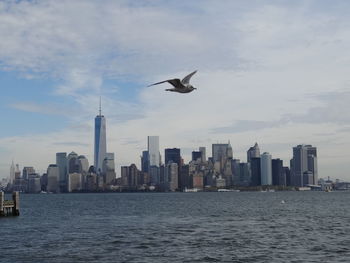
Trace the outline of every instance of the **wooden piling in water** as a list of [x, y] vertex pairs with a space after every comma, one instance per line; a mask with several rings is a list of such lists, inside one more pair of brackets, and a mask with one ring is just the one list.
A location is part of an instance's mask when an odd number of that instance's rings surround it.
[[1, 191], [0, 194], [0, 216], [4, 216], [5, 215], [4, 212], [4, 206], [3, 201], [4, 203], [4, 192]]
[[0, 192], [0, 216], [6, 216], [10, 215], [15, 216], [19, 216], [19, 202], [20, 204], [19, 197], [19, 192], [15, 191], [17, 192], [13, 192], [12, 197], [12, 201], [10, 200], [5, 200], [4, 197], [4, 192]]
[[19, 192], [15, 191], [17, 192], [13, 192], [12, 196], [14, 204], [13, 211], [14, 212], [12, 212], [14, 216], [19, 216], [19, 203], [20, 205], [19, 198]]

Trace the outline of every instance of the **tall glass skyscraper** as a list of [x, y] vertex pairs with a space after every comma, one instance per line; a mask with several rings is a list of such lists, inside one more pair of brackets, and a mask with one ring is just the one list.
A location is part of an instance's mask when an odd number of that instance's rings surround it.
[[261, 155], [261, 185], [272, 185], [272, 159], [270, 154], [266, 152]]
[[159, 141], [159, 136], [148, 136], [148, 155], [149, 167], [148, 169], [150, 177], [150, 183], [155, 186], [159, 184], [160, 182], [160, 162]]
[[223, 159], [227, 159], [227, 152], [229, 145], [230, 144], [221, 144], [217, 143], [219, 144], [212, 144], [212, 153], [213, 161], [216, 162], [220, 161], [219, 162]]
[[[293, 148], [293, 156], [291, 169], [293, 181], [293, 185], [298, 186], [304, 186], [307, 184], [317, 184], [318, 179], [317, 158], [317, 148], [310, 145], [299, 145]], [[310, 177], [308, 172], [312, 175]], [[303, 179], [305, 175], [305, 180]]]
[[94, 166], [97, 173], [101, 173], [103, 169], [103, 161], [106, 157], [107, 148], [106, 147], [106, 122], [105, 118], [101, 113], [101, 103], [100, 101], [99, 115], [95, 117], [95, 127], [94, 148]]
[[159, 143], [159, 136], [148, 136], [148, 147], [149, 161], [149, 165], [151, 166], [155, 166], [159, 167], [160, 163]]
[[260, 158], [260, 151], [259, 147], [257, 143], [255, 143], [255, 144], [252, 148], [251, 146], [247, 152], [247, 162], [251, 163], [251, 158]]
[[64, 190], [64, 188], [67, 184], [68, 183], [67, 168], [67, 153], [65, 152], [58, 152], [60, 153], [56, 153], [56, 164], [59, 170], [59, 183], [62, 189], [60, 190]]

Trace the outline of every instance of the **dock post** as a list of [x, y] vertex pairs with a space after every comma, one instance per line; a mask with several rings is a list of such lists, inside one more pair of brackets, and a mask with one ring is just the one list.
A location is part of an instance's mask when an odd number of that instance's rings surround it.
[[0, 216], [4, 216], [4, 192], [0, 191]]
[[15, 216], [19, 216], [19, 203], [20, 205], [19, 198], [19, 193], [20, 192], [17, 191], [13, 192], [12, 196], [14, 204], [13, 211], [12, 215], [13, 214]]

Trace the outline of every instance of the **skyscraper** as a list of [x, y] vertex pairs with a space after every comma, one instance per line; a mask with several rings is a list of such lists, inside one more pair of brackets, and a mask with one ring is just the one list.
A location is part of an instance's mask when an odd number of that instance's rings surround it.
[[148, 136], [148, 148], [149, 162], [149, 166], [154, 166], [159, 167], [160, 163], [159, 143], [159, 136]]
[[60, 153], [56, 153], [56, 165], [58, 166], [59, 172], [59, 182], [61, 190], [62, 191], [66, 190], [67, 184], [68, 184], [67, 167], [67, 153], [65, 152], [58, 152]]
[[251, 157], [250, 160], [251, 174], [252, 178], [251, 183], [252, 186], [257, 186], [261, 185], [261, 158], [259, 157]]
[[232, 177], [233, 185], [240, 185], [241, 183], [241, 177], [240, 164], [240, 160], [238, 159], [235, 159], [231, 160]]
[[89, 169], [89, 164], [88, 160], [84, 155], [80, 155], [80, 157], [79, 155], [76, 161], [78, 172], [79, 173], [83, 174], [87, 174]]
[[181, 158], [180, 149], [178, 148], [167, 148], [169, 149], [165, 149], [165, 163], [166, 165], [171, 161], [178, 164], [178, 167], [181, 163]]
[[277, 159], [272, 159], [272, 184], [275, 185], [285, 186], [286, 184], [286, 176], [285, 172], [283, 168], [283, 160]]
[[159, 185], [160, 181], [160, 162], [159, 141], [159, 136], [148, 136], [148, 159], [149, 163], [148, 172], [149, 170], [150, 184], [154, 186], [155, 186]]
[[101, 113], [101, 99], [100, 102], [99, 115], [95, 117], [95, 130], [94, 151], [94, 164], [96, 173], [101, 173], [103, 168], [103, 160], [105, 159], [107, 150], [106, 143], [106, 122], [105, 118]]
[[15, 166], [13, 161], [12, 159], [12, 163], [10, 169], [10, 184], [14, 184], [15, 176]]
[[34, 174], [35, 173], [35, 169], [32, 167], [25, 167], [23, 168], [22, 177], [23, 179], [28, 180], [29, 178], [29, 176], [30, 174]]
[[286, 180], [286, 186], [290, 186], [292, 185], [291, 182], [291, 177], [290, 168], [288, 167], [283, 167], [283, 172], [285, 176]]
[[212, 152], [213, 162], [221, 162], [223, 158], [224, 160], [227, 159], [227, 154], [229, 146], [229, 144], [212, 144]]
[[116, 177], [115, 168], [114, 153], [107, 153], [103, 163], [103, 168], [104, 180], [107, 185], [111, 184], [115, 179]]
[[73, 152], [71, 152], [67, 157], [67, 172], [68, 174], [72, 173], [79, 172], [78, 160], [78, 156], [77, 153]]
[[[298, 186], [304, 186], [307, 184], [316, 184], [318, 179], [317, 158], [317, 148], [310, 145], [299, 145], [293, 148], [293, 158], [291, 162], [292, 164], [291, 168], [292, 178], [293, 185]], [[311, 176], [310, 171], [312, 174]]]
[[202, 160], [200, 161], [205, 162], [206, 160], [206, 148], [204, 147], [199, 147], [199, 151], [201, 152], [201, 156]]
[[255, 143], [255, 144], [252, 148], [251, 146], [247, 152], [247, 162], [250, 162], [251, 160], [251, 158], [260, 158], [260, 151], [259, 147], [257, 143]]
[[174, 191], [178, 189], [178, 173], [179, 171], [177, 163], [169, 161], [165, 166], [165, 184], [167, 185], [167, 189], [171, 191]]
[[317, 156], [316, 156], [312, 154], [308, 154], [308, 170], [312, 172], [312, 180], [311, 184], [312, 184], [316, 185], [318, 182], [318, 173], [317, 160]]
[[268, 153], [266, 152], [261, 155], [261, 185], [272, 185], [272, 166], [271, 155]]
[[148, 151], [144, 151], [142, 152], [141, 161], [141, 171], [145, 173], [149, 172], [148, 171], [149, 165], [149, 156]]
[[20, 179], [21, 175], [20, 169], [19, 168], [19, 164], [16, 164], [15, 173], [15, 179]]
[[58, 192], [59, 190], [59, 169], [57, 165], [55, 164], [50, 164], [47, 170], [47, 191], [50, 192]]
[[196, 161], [198, 160], [202, 161], [202, 152], [200, 151], [192, 151], [192, 161]]
[[230, 143], [230, 140], [228, 143], [226, 154], [226, 158], [229, 159], [233, 159], [233, 151], [232, 147]]
[[248, 163], [241, 163], [239, 164], [240, 168], [240, 182], [239, 184], [243, 186], [249, 186], [251, 183], [251, 175], [250, 164]]
[[82, 178], [82, 174], [78, 173], [70, 173], [68, 176], [68, 192], [79, 191], [81, 191], [83, 188], [82, 183], [83, 179]]
[[[168, 148], [170, 149], [165, 149], [165, 166], [172, 162], [177, 164], [177, 170], [178, 168], [177, 177], [178, 181], [176, 185], [178, 187], [182, 187], [182, 184], [180, 176], [182, 164], [181, 152], [179, 148]], [[173, 187], [175, 184], [174, 182]]]

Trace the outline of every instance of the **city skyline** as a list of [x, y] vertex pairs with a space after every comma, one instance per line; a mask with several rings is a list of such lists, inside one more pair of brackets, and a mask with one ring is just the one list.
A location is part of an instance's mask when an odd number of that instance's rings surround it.
[[186, 164], [181, 156], [181, 148], [170, 148], [164, 149], [164, 163], [162, 160], [159, 148], [159, 136], [147, 136], [148, 150], [142, 152], [140, 170], [135, 163], [121, 167], [120, 176], [116, 176], [115, 167], [115, 158], [114, 153], [106, 153], [101, 171], [92, 165], [90, 166], [87, 158], [74, 152], [68, 153], [56, 152], [56, 164], [48, 164], [47, 173], [40, 174], [31, 166], [24, 167], [22, 175], [18, 164], [11, 163], [9, 180], [3, 180], [1, 187], [7, 191], [18, 191], [30, 193], [51, 193], [112, 191], [116, 192], [129, 191], [161, 191], [165, 192], [172, 191], [210, 191], [235, 187], [239, 187], [243, 190], [262, 191], [273, 187], [279, 190], [323, 190], [328, 191], [333, 188], [341, 190], [350, 183], [336, 179], [335, 185], [330, 179], [318, 178], [317, 147], [310, 145], [298, 145], [293, 148], [293, 158], [289, 161], [290, 166], [285, 166], [280, 158], [272, 158], [271, 154], [267, 152], [260, 154], [260, 146], [256, 143], [247, 150], [247, 160], [234, 159], [230, 142], [223, 144], [212, 144], [212, 155], [206, 159], [206, 148], [202, 146], [198, 147], [199, 151], [192, 151], [192, 160]]
[[[134, 6], [131, 1], [116, 2], [107, 1], [102, 5], [93, 1], [0, 2], [0, 33], [3, 37], [0, 46], [0, 78], [2, 97], [0, 121], [3, 125], [0, 131], [0, 178], [8, 176], [12, 160], [22, 166], [32, 166], [41, 173], [46, 171], [48, 164], [56, 162], [54, 153], [75, 151], [84, 154], [92, 163], [94, 159], [94, 124], [92, 120], [98, 110], [98, 102], [101, 95], [108, 124], [107, 140], [109, 152], [115, 153], [116, 169], [119, 176], [121, 166], [139, 162], [138, 155], [147, 148], [146, 136], [155, 134], [160, 136], [159, 149], [179, 147], [186, 162], [191, 159], [191, 152], [203, 145], [209, 150], [212, 144], [231, 142], [234, 157], [245, 160], [248, 148], [258, 141], [262, 153], [267, 152], [286, 161], [292, 158], [292, 147], [303, 143], [317, 145], [320, 154], [317, 158], [320, 178], [330, 176], [346, 180], [350, 179], [348, 171], [348, 149], [350, 145], [349, 88], [347, 67], [350, 60], [349, 42], [350, 20], [347, 15], [350, 5], [348, 1], [336, 1], [331, 6], [324, 1], [277, 3], [273, 1], [252, 2], [242, 1], [202, 1], [200, 7], [195, 0], [184, 3], [171, 3], [167, 1], [143, 2]], [[187, 95], [167, 93], [162, 86], [146, 87], [149, 83], [185, 74], [198, 68], [193, 84], [198, 90]]]

